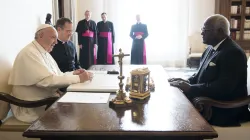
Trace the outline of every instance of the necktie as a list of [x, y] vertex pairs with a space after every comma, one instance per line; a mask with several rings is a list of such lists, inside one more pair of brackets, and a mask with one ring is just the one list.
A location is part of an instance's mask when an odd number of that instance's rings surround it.
[[210, 53], [207, 59], [205, 60], [207, 61], [212, 57], [215, 52], [215, 50], [213, 48], [210, 52]]
[[200, 70], [197, 81], [197, 84], [200, 83], [201, 77], [205, 69], [205, 67], [208, 62], [213, 55], [215, 51], [216, 50], [212, 49], [211, 50], [207, 56], [205, 62], [203, 64], [201, 69]]

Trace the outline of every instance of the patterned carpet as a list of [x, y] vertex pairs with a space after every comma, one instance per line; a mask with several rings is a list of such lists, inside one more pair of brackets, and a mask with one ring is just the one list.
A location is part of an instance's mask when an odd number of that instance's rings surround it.
[[172, 78], [181, 78], [186, 79], [193, 75], [193, 74], [197, 72], [197, 69], [195, 68], [172, 68], [166, 67], [168, 68], [164, 68], [171, 79]]

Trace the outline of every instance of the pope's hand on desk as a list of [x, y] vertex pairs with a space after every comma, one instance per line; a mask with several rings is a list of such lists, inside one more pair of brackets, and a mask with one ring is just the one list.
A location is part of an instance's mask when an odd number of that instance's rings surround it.
[[80, 82], [82, 83], [89, 80], [92, 80], [92, 78], [90, 74], [88, 73], [90, 72], [84, 71], [83, 73], [79, 74]]
[[171, 78], [167, 80], [169, 81], [167, 82], [173, 82], [180, 81], [178, 82], [182, 81], [188, 83], [190, 82], [187, 80], [185, 80], [181, 78]]
[[73, 72], [74, 75], [78, 75], [86, 71], [87, 70], [80, 68], [82, 69], [78, 69]]
[[93, 76], [94, 76], [92, 72], [88, 72], [90, 82], [91, 80], [92, 82]]
[[191, 86], [189, 83], [182, 81], [173, 81], [175, 82], [170, 82], [170, 85], [174, 87], [176, 87], [180, 89], [184, 92], [188, 92], [190, 90]]

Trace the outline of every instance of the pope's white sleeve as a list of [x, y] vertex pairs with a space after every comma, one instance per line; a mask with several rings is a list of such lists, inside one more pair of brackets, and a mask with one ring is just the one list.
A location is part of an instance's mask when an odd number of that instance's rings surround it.
[[73, 72], [75, 71], [73, 71], [69, 72], [61, 73], [64, 75], [73, 75]]
[[36, 84], [38, 87], [42, 87], [46, 88], [49, 87], [56, 88], [60, 88], [68, 86], [72, 84], [79, 83], [80, 81], [80, 79], [78, 75], [75, 75], [67, 73], [68, 74], [64, 73], [66, 74], [60, 76], [54, 75], [49, 76], [40, 81]]

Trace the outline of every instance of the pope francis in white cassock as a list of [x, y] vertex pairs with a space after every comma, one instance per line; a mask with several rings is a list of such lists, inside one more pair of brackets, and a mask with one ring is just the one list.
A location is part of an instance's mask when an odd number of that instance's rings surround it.
[[[72, 72], [62, 73], [53, 58], [49, 53], [57, 42], [57, 33], [55, 29], [51, 26], [47, 24], [43, 24], [38, 27], [36, 31], [35, 40], [22, 49], [17, 56], [14, 63], [12, 71], [11, 71], [8, 83], [13, 86], [12, 92], [12, 96], [16, 97], [16, 98], [29, 101], [40, 100], [48, 97], [55, 96], [58, 88], [66, 87], [72, 84], [86, 81], [91, 79], [88, 72]], [[45, 107], [31, 108], [25, 108], [11, 105], [12, 112], [17, 119], [21, 121], [30, 123], [34, 121], [45, 111]]]

